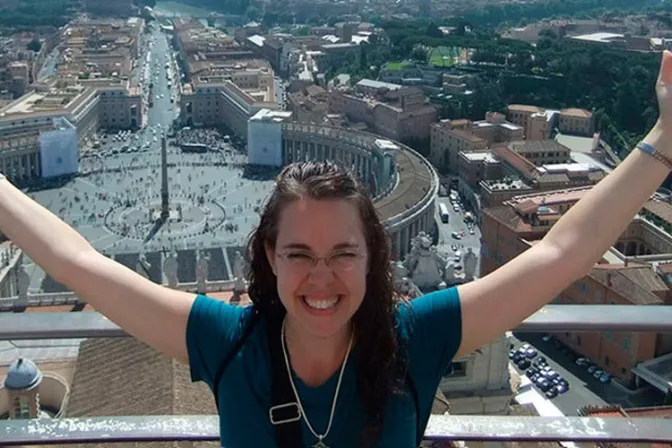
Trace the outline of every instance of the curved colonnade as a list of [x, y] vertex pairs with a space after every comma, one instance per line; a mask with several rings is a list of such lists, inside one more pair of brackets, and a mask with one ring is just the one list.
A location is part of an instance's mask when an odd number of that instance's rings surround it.
[[284, 163], [306, 160], [331, 160], [340, 162], [351, 168], [366, 185], [373, 196], [376, 207], [390, 235], [395, 258], [402, 259], [410, 249], [412, 238], [422, 231], [430, 233], [434, 225], [435, 215], [435, 199], [438, 193], [439, 180], [435, 170], [425, 158], [407, 146], [369, 133], [328, 126], [297, 123], [283, 123], [282, 157]]

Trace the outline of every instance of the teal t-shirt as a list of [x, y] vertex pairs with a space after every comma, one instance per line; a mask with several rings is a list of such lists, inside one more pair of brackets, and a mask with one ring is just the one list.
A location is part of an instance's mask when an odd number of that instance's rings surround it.
[[[274, 430], [268, 417], [271, 404], [271, 379], [265, 320], [260, 319], [239, 353], [232, 360], [222, 376], [219, 388], [221, 446], [228, 448], [275, 446]], [[398, 308], [399, 329], [407, 336], [409, 371], [417, 390], [421, 426], [423, 433], [428, 421], [437, 387], [441, 379], [447, 372], [460, 345], [462, 333], [459, 298], [456, 287], [424, 295]], [[223, 302], [199, 295], [194, 303], [189, 316], [186, 335], [192, 381], [205, 381], [212, 389], [214, 376], [220, 363], [242, 334], [251, 309], [231, 306]], [[356, 392], [356, 345], [345, 369], [331, 430], [323, 442], [331, 448], [354, 448], [367, 419]], [[408, 448], [415, 446], [416, 430], [416, 412], [411, 393], [402, 396], [394, 395], [389, 399], [378, 446]], [[326, 429], [339, 372], [338, 370], [327, 382], [318, 387], [308, 387], [295, 374], [293, 377], [306, 414], [316, 432], [321, 435]], [[302, 419], [304, 446], [312, 446], [318, 441]]]

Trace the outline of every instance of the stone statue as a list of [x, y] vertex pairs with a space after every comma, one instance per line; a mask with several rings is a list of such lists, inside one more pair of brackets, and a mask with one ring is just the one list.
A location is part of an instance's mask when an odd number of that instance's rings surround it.
[[444, 271], [444, 280], [447, 285], [451, 285], [455, 283], [456, 283], [457, 280], [455, 274], [455, 265], [452, 259], [449, 259], [445, 266]]
[[150, 278], [149, 275], [149, 270], [151, 266], [151, 265], [147, 260], [145, 254], [141, 253], [139, 256], [138, 264], [137, 262], [136, 267], [136, 272], [142, 276], [148, 279]]
[[240, 251], [236, 251], [234, 258], [233, 270], [234, 280], [234, 295], [242, 293], [246, 291], [247, 285], [244, 272], [245, 268], [245, 261]]
[[476, 270], [478, 259], [477, 255], [473, 252], [472, 248], [468, 248], [467, 252], [464, 256], [463, 262], [464, 264], [465, 281], [472, 281]]
[[178, 271], [179, 267], [177, 257], [177, 252], [173, 250], [169, 253], [164, 262], [164, 273], [168, 281], [168, 285], [170, 288], [177, 289], [179, 282], [178, 275]]
[[412, 241], [412, 249], [406, 257], [404, 261], [404, 267], [408, 270], [410, 278], [416, 286], [422, 290], [433, 290], [440, 284], [443, 278], [443, 273], [446, 263], [446, 259], [432, 246], [430, 237], [424, 232], [420, 232]]
[[21, 263], [17, 271], [18, 302], [15, 304], [19, 307], [28, 307], [28, 291], [30, 283], [30, 276], [27, 272], [25, 267], [21, 259]]
[[204, 295], [207, 291], [207, 280], [209, 273], [209, 262], [211, 257], [203, 251], [198, 251], [198, 260], [196, 266], [197, 292]]

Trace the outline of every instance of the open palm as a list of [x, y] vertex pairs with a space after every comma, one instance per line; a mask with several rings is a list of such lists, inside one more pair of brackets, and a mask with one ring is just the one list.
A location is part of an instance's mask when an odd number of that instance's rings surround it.
[[660, 113], [659, 119], [664, 128], [668, 129], [672, 129], [672, 52], [666, 49], [663, 53], [660, 71], [656, 85], [656, 91]]

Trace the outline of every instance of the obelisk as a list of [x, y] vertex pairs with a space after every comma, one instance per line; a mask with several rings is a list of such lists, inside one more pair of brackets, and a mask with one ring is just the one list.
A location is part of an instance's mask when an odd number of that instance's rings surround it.
[[161, 184], [161, 219], [165, 222], [169, 217], [170, 212], [169, 208], [168, 185], [167, 155], [167, 146], [166, 137], [164, 133], [161, 142], [161, 177], [162, 175]]

